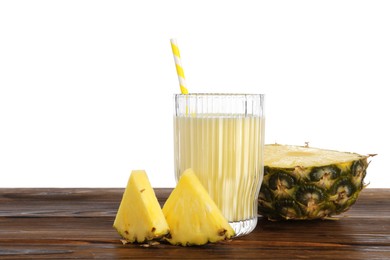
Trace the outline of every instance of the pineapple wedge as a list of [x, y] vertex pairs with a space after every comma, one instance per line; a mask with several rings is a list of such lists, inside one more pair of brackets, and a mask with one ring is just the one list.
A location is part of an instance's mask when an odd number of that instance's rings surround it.
[[131, 173], [129, 180], [121, 201], [113, 226], [126, 241], [131, 243], [136, 242], [140, 243], [163, 237], [169, 233], [169, 228], [157, 199], [145, 171], [141, 170], [136, 170]]
[[176, 245], [188, 246], [193, 245], [202, 245], [207, 243], [230, 239], [234, 236], [234, 231], [229, 224], [221, 212], [202, 185], [192, 169], [187, 169], [182, 175], [176, 187], [172, 192], [163, 207], [163, 212], [170, 228], [170, 235], [166, 238], [171, 244]]

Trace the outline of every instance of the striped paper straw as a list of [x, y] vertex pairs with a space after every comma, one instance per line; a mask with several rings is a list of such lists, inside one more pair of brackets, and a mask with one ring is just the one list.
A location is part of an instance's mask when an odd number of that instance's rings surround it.
[[188, 90], [186, 87], [185, 78], [183, 68], [181, 64], [181, 60], [180, 53], [177, 43], [176, 39], [171, 39], [171, 45], [175, 63], [179, 81], [181, 93], [184, 94], [188, 94]]

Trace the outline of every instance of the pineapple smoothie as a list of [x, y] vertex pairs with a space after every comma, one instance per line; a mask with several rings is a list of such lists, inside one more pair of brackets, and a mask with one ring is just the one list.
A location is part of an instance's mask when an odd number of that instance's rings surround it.
[[174, 116], [174, 143], [175, 175], [177, 181], [186, 169], [192, 168], [209, 194], [239, 236], [251, 232], [257, 224], [257, 199], [263, 176], [263, 150], [264, 119], [262, 114], [245, 114], [246, 109], [237, 113], [205, 113], [199, 112], [199, 101], [196, 105], [198, 111], [194, 114], [192, 104], [187, 103], [184, 113]]

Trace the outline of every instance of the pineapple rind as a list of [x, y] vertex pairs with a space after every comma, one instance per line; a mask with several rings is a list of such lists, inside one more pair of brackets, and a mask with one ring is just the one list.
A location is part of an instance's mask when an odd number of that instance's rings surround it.
[[[260, 214], [273, 220], [288, 219], [325, 219], [346, 211], [355, 203], [361, 191], [365, 186], [363, 182], [368, 165], [367, 158], [370, 157], [351, 153], [346, 153], [305, 147], [274, 145], [265, 145], [265, 159], [264, 176], [263, 181], [259, 195], [259, 200], [258, 209]], [[319, 201], [315, 201], [316, 193], [322, 194], [323, 198]], [[309, 162], [305, 161], [306, 149], [309, 149]], [[296, 157], [292, 159], [287, 158], [289, 153]], [[326, 158], [326, 154], [331, 154], [331, 159]], [[283, 185], [286, 180], [292, 183]], [[279, 161], [283, 167], [277, 167]], [[302, 199], [301, 196], [305, 196], [310, 199]], [[283, 156], [287, 157], [279, 160], [278, 158]], [[289, 162], [298, 164], [299, 165], [288, 164]], [[326, 164], [319, 164], [320, 160]], [[324, 158], [319, 159], [315, 158], [316, 156]]]
[[163, 206], [163, 212], [170, 228], [170, 236], [165, 240], [174, 245], [190, 246], [191, 245], [203, 245], [209, 242], [217, 242], [223, 240], [229, 239], [235, 235], [233, 230], [216, 205], [191, 169], [183, 173], [177, 185]]

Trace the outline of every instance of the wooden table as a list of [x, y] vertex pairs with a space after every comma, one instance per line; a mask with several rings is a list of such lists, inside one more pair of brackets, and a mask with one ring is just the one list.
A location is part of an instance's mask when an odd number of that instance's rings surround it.
[[[52, 189], [11, 189], [1, 188], [0, 193], [0, 259], [58, 259], [62, 258], [103, 259], [127, 259], [148, 258], [169, 259], [197, 258], [210, 259], [214, 258], [273, 259], [390, 259], [390, 189], [368, 189], [364, 190], [354, 207], [339, 220], [313, 221], [296, 221], [272, 222], [260, 217], [257, 228], [251, 234], [226, 242], [198, 247], [184, 247], [161, 244], [147, 248], [139, 245], [128, 244], [124, 245], [120, 242], [120, 238], [112, 226], [113, 221], [124, 189]], [[172, 189], [156, 189], [156, 194], [162, 204]]]

